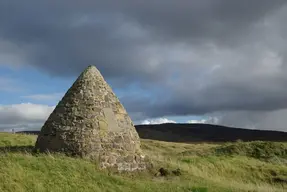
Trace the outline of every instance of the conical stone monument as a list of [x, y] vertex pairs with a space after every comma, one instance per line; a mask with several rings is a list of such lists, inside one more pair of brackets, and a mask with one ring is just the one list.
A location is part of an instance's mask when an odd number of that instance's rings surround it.
[[61, 152], [68, 155], [80, 157], [98, 161], [101, 168], [113, 167], [120, 171], [129, 171], [146, 169], [147, 162], [140, 148], [140, 143], [139, 136], [130, 118], [121, 103], [95, 66], [89, 66], [78, 78], [67, 92], [51, 114], [43, 126], [35, 144], [35, 150], [41, 152]]

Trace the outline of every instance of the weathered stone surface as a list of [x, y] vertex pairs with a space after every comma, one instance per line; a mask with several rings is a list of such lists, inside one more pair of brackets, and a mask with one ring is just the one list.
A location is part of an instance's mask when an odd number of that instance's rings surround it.
[[52, 152], [63, 152], [69, 155], [73, 155], [99, 161], [101, 168], [115, 167], [120, 171], [126, 171], [141, 170], [146, 168], [145, 159], [140, 147], [140, 142], [138, 134], [131, 120], [126, 111], [110, 87], [106, 82], [98, 70], [93, 66], [89, 66], [78, 78], [59, 103], [47, 120], [43, 126], [36, 142], [35, 149], [41, 152], [49, 151]]

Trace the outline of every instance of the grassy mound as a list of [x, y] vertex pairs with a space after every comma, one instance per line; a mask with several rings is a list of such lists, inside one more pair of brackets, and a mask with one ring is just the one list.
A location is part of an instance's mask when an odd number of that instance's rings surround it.
[[247, 143], [243, 142], [238, 142], [230, 144], [226, 144], [222, 146], [217, 147], [215, 150], [216, 153], [220, 155], [222, 154], [227, 155], [238, 155], [251, 157], [259, 159], [268, 159], [276, 157], [281, 158], [287, 158], [287, 145], [283, 143], [270, 142], [254, 141], [256, 142], [251, 142]]
[[[39, 192], [46, 191], [66, 191], [121, 192], [138, 191], [155, 192], [160, 191], [169, 192], [229, 192], [252, 191], [269, 192], [274, 191], [282, 192], [287, 190], [287, 185], [284, 179], [287, 174], [287, 166], [282, 164], [276, 164], [254, 158], [246, 153], [228, 153], [224, 151], [228, 145], [202, 144], [192, 144], [172, 143], [149, 140], [142, 140], [142, 147], [144, 151], [152, 160], [155, 168], [149, 172], [131, 173], [122, 174], [109, 172], [108, 170], [99, 170], [95, 163], [85, 160], [67, 157], [63, 155], [46, 155], [42, 154], [38, 155], [33, 155], [30, 151], [34, 144], [36, 137], [27, 135], [0, 133], [0, 191], [6, 192], [31, 191]], [[177, 175], [171, 174], [167, 176], [155, 176], [160, 168], [170, 171], [179, 169], [181, 174]], [[276, 155], [285, 158], [284, 154], [279, 155], [276, 151]], [[214, 149], [218, 149], [218, 154], [213, 153]], [[247, 145], [254, 145], [250, 143], [244, 143]]]

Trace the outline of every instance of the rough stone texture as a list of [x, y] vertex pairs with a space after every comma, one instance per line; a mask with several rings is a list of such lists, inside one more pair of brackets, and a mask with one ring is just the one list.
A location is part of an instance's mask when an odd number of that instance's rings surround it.
[[140, 148], [140, 142], [138, 134], [131, 120], [126, 111], [110, 87], [106, 82], [98, 70], [93, 66], [89, 66], [78, 78], [59, 103], [49, 117], [43, 126], [36, 142], [35, 150], [42, 152], [48, 151], [53, 152], [62, 152], [68, 155], [97, 160], [102, 168], [113, 167], [120, 171], [129, 171], [146, 169], [146, 160]]

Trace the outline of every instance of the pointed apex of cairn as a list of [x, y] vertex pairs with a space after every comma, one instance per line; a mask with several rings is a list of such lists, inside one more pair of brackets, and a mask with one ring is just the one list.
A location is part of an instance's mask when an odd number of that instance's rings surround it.
[[94, 72], [99, 70], [95, 67], [97, 66], [92, 65], [89, 65], [84, 71], [85, 72], [86, 72], [90, 71], [88, 72], [92, 71], [90, 72], [94, 71]]
[[89, 65], [81, 74], [79, 77], [79, 78], [82, 77], [86, 77], [90, 78], [92, 76], [99, 76], [103, 79], [102, 75], [101, 74], [97, 68], [95, 68], [97, 67], [93, 65]]
[[94, 68], [97, 69], [95, 65], [89, 65], [86, 69]]
[[101, 168], [114, 167], [121, 171], [146, 170], [147, 162], [140, 148], [140, 142], [138, 134], [130, 118], [121, 103], [96, 67], [91, 65], [85, 69], [67, 92], [51, 114], [43, 126], [35, 144], [35, 150], [42, 152], [48, 151], [53, 152], [61, 152], [73, 156], [78, 156], [98, 161]]

